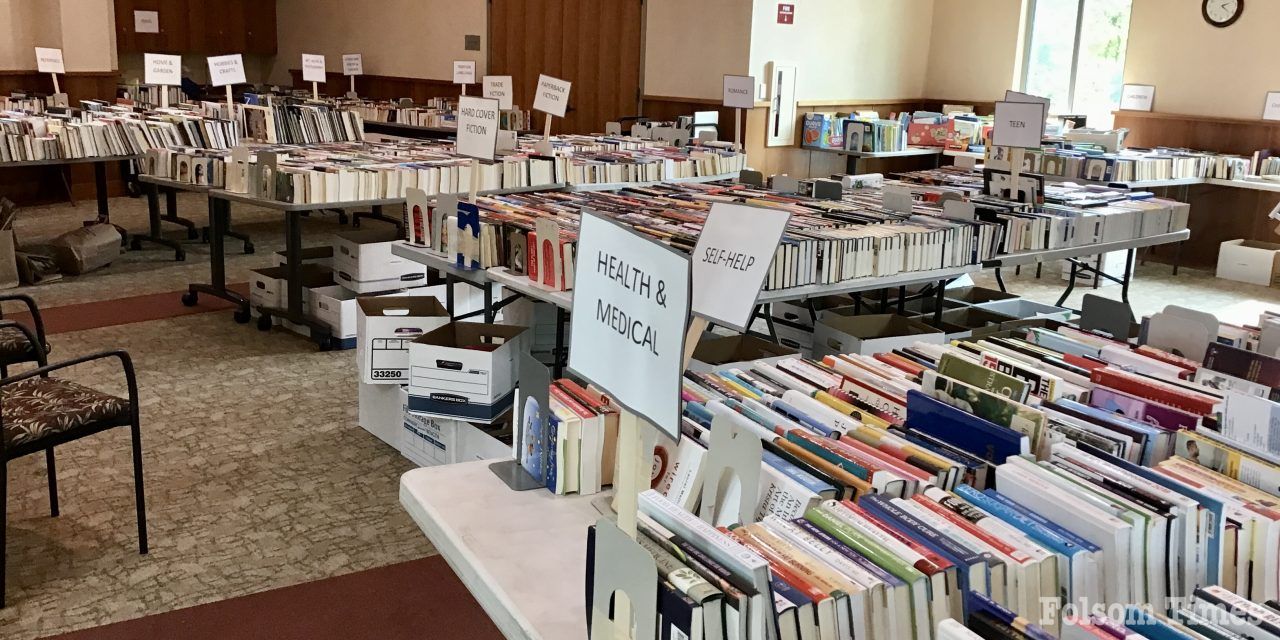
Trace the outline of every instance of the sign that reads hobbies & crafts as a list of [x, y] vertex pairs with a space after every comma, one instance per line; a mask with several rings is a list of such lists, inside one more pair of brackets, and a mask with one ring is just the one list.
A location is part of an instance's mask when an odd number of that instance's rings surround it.
[[790, 214], [780, 210], [717, 202], [712, 207], [692, 255], [692, 312], [713, 322], [745, 332], [755, 306], [757, 295], [768, 272]]
[[215, 87], [246, 83], [245, 71], [241, 54], [228, 54], [230, 55], [213, 56], [207, 57], [211, 83]]
[[459, 100], [458, 117], [457, 152], [462, 155], [483, 160], [493, 160], [499, 123], [499, 104], [496, 99], [468, 96], [460, 96]]
[[533, 105], [534, 109], [562, 119], [565, 115], [572, 83], [543, 74], [539, 76], [535, 99]]
[[685, 332], [690, 306], [690, 262], [688, 256], [648, 239], [589, 210], [584, 210], [580, 225], [574, 288], [575, 321], [571, 324], [569, 368], [597, 386], [632, 413], [642, 416], [674, 440], [680, 438], [680, 396]]

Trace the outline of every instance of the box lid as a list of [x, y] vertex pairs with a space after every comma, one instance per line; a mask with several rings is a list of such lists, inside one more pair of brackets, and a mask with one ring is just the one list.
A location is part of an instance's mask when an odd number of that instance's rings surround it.
[[357, 303], [360, 311], [364, 316], [393, 317], [411, 316], [416, 317], [449, 317], [449, 312], [440, 302], [438, 298], [430, 296], [396, 296], [392, 297], [365, 297], [357, 298]]

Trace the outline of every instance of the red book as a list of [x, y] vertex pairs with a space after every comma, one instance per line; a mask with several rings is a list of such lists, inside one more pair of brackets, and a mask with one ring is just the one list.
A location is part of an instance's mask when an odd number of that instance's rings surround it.
[[1031, 559], [1029, 555], [1013, 546], [951, 510], [927, 498], [923, 495], [918, 494], [910, 498], [915, 502], [983, 541], [1019, 562], [1024, 562]]
[[1211, 415], [1219, 401], [1214, 398], [1133, 374], [1114, 367], [1106, 367], [1093, 370], [1090, 377], [1092, 382], [1141, 398], [1147, 399], [1197, 415], [1204, 416]]
[[924, 367], [916, 363], [910, 361], [903, 357], [893, 353], [877, 353], [872, 357], [886, 364], [902, 371], [914, 377], [918, 377], [922, 374]]
[[1076, 354], [1064, 353], [1062, 359], [1067, 363], [1090, 371], [1108, 366], [1108, 364], [1091, 358], [1087, 358]]
[[940, 571], [944, 571], [952, 566], [951, 562], [904, 534], [896, 528], [883, 522], [852, 501], [845, 500], [838, 502], [841, 506], [857, 514], [877, 528], [910, 548], [924, 557], [931, 565], [923, 565], [923, 561], [915, 563], [915, 568], [930, 575]]

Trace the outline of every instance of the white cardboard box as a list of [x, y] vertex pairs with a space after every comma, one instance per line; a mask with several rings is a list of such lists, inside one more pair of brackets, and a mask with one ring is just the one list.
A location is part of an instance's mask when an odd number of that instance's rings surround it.
[[856, 353], [870, 355], [908, 346], [916, 342], [944, 343], [944, 334], [937, 329], [915, 319], [889, 314], [851, 316], [827, 311], [821, 313], [814, 334], [814, 357], [819, 358], [827, 355]]
[[426, 281], [426, 266], [392, 254], [391, 247], [399, 241], [396, 229], [370, 229], [336, 234], [333, 241], [333, 255], [332, 262], [337, 282], [360, 293], [369, 293], [399, 289]]
[[[250, 307], [285, 308], [288, 294], [285, 267], [277, 266], [251, 270], [250, 281]], [[333, 285], [332, 273], [327, 267], [311, 264], [304, 264], [301, 269], [303, 290], [303, 306], [308, 306], [309, 289]]]
[[408, 410], [408, 395], [404, 387], [397, 388], [400, 402], [396, 405], [400, 410], [397, 446], [404, 457], [421, 466], [430, 466], [488, 459], [504, 459], [512, 457], [511, 447], [472, 424], [465, 421], [441, 417], [415, 414]]
[[[524, 349], [528, 329], [522, 326], [465, 322], [452, 322], [426, 333], [409, 344], [409, 406], [414, 412], [434, 414], [478, 421], [489, 421], [511, 408], [516, 383], [515, 358], [517, 352]], [[474, 348], [483, 344], [498, 344], [491, 350]]]
[[360, 382], [358, 394], [358, 425], [389, 445], [398, 448], [400, 443], [400, 432], [402, 428], [403, 406], [403, 387], [398, 385], [368, 384]]
[[1280, 251], [1280, 244], [1241, 239], [1223, 242], [1220, 247], [1215, 277], [1272, 287], [1280, 273], [1280, 264], [1277, 260], [1277, 255]]
[[433, 297], [402, 296], [398, 297], [370, 297], [357, 299], [357, 357], [363, 382], [373, 384], [403, 384], [409, 381], [409, 343], [423, 334], [449, 323], [448, 313], [439, 300]]

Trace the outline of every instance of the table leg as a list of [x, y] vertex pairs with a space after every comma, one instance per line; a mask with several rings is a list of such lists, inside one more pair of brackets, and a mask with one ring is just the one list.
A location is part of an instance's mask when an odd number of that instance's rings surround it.
[[1007, 293], [1006, 285], [1002, 277], [1002, 272], [1000, 267], [996, 267], [994, 271], [994, 275], [999, 289], [1002, 292]]
[[1135, 249], [1129, 249], [1126, 253], [1126, 259], [1122, 283], [1122, 299], [1125, 303], [1129, 302], [1128, 292], [1132, 275], [1132, 264], [1135, 257]]
[[945, 291], [947, 280], [939, 280], [935, 293], [935, 308], [933, 313], [934, 327], [941, 327], [941, 320], [943, 311]]
[[182, 303], [187, 306], [195, 306], [198, 302], [198, 294], [203, 293], [229, 301], [239, 306], [233, 317], [239, 323], [247, 323], [250, 317], [248, 300], [236, 293], [226, 288], [225, 262], [223, 236], [229, 216], [230, 202], [209, 197], [208, 202], [210, 225], [210, 284], [189, 284], [188, 292], [182, 295]]
[[564, 327], [567, 321], [567, 313], [562, 307], [556, 306], [556, 328], [555, 345], [553, 355], [553, 375], [557, 379], [563, 376], [564, 361], [567, 360], [567, 354], [563, 354], [563, 361], [562, 354], [564, 350]]
[[897, 311], [898, 315], [905, 315], [906, 313], [905, 309], [906, 287], [904, 286], [899, 286], [898, 290]]
[[106, 165], [102, 162], [95, 162], [93, 165], [97, 205], [98, 214], [97, 223], [102, 224], [110, 224], [108, 198], [107, 194]]
[[305, 319], [302, 306], [301, 255], [301, 212], [293, 211], [288, 211], [285, 216], [286, 248], [287, 309], [290, 321], [302, 323]]
[[1069, 296], [1073, 291], [1076, 281], [1078, 270], [1078, 263], [1076, 259], [1073, 258], [1068, 260], [1071, 266], [1068, 283], [1069, 284], [1055, 304], [1060, 307], [1061, 307]]
[[454, 289], [455, 279], [451, 274], [445, 273], [446, 299], [446, 309], [452, 322], [455, 314], [454, 312], [455, 302]]
[[484, 305], [484, 318], [486, 323], [495, 323], [496, 313], [493, 308], [493, 301], [492, 282], [486, 280], [483, 285]]
[[[193, 221], [177, 216], [177, 194], [176, 190], [170, 189], [165, 190], [166, 200], [166, 206], [165, 213], [160, 216], [160, 220], [185, 227], [187, 230], [188, 240], [195, 240], [199, 238], [199, 234]], [[158, 229], [154, 234], [158, 235]]]
[[131, 234], [130, 247], [134, 250], [140, 250], [144, 241], [172, 248], [175, 253], [175, 261], [185, 261], [185, 252], [179, 242], [163, 238], [161, 234], [161, 223], [162, 217], [159, 206], [159, 186], [149, 183], [144, 184], [140, 183], [145, 191], [148, 211], [148, 232], [144, 234]]

